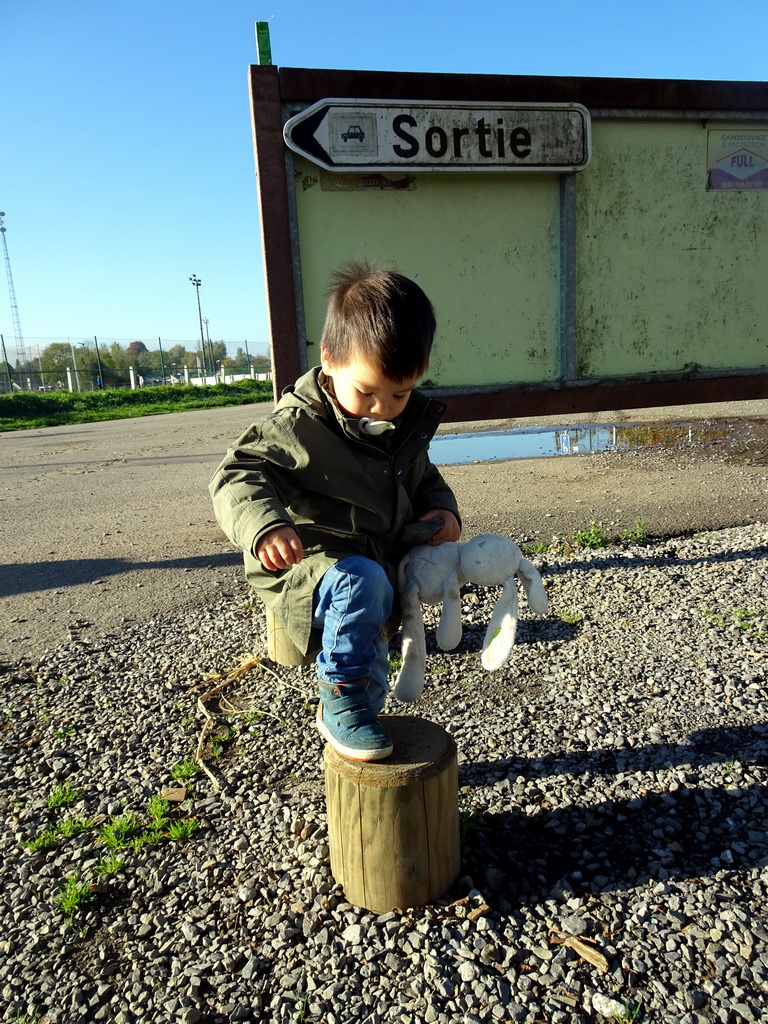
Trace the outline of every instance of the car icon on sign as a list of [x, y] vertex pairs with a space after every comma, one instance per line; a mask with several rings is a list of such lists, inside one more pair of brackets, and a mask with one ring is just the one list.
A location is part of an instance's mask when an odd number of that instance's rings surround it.
[[346, 131], [342, 132], [341, 136], [343, 141], [347, 142], [351, 140], [356, 140], [360, 142], [363, 142], [365, 135], [362, 129], [359, 125], [350, 125]]

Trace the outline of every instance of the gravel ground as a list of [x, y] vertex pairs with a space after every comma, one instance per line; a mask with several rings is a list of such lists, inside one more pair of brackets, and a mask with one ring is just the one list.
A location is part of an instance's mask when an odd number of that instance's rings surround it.
[[[462, 822], [462, 877], [434, 906], [376, 915], [348, 905], [329, 872], [320, 739], [311, 724], [316, 701], [313, 670], [280, 668], [264, 660], [232, 679], [243, 660], [264, 653], [264, 621], [234, 566], [224, 594], [199, 611], [184, 610], [101, 634], [73, 629], [70, 641], [2, 665], [0, 763], [2, 910], [0, 1012], [6, 1021], [209, 1022], [314, 1020], [332, 1024], [511, 1021], [520, 1024], [567, 1024], [632, 1019], [662, 1024], [762, 1022], [768, 1002], [768, 698], [765, 685], [768, 662], [768, 524], [754, 524], [662, 541], [586, 551], [567, 544], [534, 557], [550, 594], [550, 613], [536, 618], [521, 600], [521, 621], [510, 665], [491, 676], [480, 667], [479, 648], [496, 591], [464, 590], [464, 637], [456, 652], [443, 653], [434, 646], [435, 610], [428, 610], [428, 682], [421, 702], [388, 710], [421, 714], [452, 731], [459, 749]], [[208, 771], [184, 783], [173, 777], [200, 749]], [[170, 786], [168, 809], [149, 801]], [[70, 882], [70, 916], [60, 902], [67, 878]], [[52, 793], [72, 802], [48, 807]]]

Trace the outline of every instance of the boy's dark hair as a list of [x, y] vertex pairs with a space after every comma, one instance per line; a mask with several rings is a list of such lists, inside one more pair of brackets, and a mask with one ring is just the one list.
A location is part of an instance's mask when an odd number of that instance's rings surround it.
[[436, 327], [434, 308], [424, 292], [415, 282], [393, 271], [373, 268], [365, 263], [352, 263], [338, 270], [332, 278], [322, 344], [330, 363], [341, 368], [355, 358], [379, 368], [388, 379], [397, 383], [419, 376], [426, 371]]

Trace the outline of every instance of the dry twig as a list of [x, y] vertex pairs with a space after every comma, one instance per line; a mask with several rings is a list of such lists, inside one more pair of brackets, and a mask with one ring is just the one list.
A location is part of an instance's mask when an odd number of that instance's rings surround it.
[[595, 940], [585, 938], [581, 939], [567, 934], [558, 932], [553, 929], [550, 938], [551, 943], [565, 945], [572, 949], [582, 958], [603, 972], [607, 972], [609, 968], [608, 960], [603, 953], [592, 947], [596, 945]]
[[204, 719], [203, 727], [199, 738], [195, 757], [195, 761], [211, 780], [215, 790], [219, 791], [221, 787], [218, 781], [205, 763], [202, 753], [206, 737], [214, 727], [215, 717], [206, 706], [206, 702], [215, 697], [234, 681], [252, 669], [258, 667], [268, 671], [259, 658], [251, 656], [242, 659], [240, 663], [227, 674], [215, 673], [209, 674], [207, 678], [212, 681], [221, 680], [217, 685], [198, 697], [197, 704], [198, 709]]

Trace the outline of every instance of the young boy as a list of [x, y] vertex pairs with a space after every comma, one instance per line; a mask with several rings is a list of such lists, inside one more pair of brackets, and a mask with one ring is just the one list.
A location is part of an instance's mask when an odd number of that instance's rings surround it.
[[428, 446], [446, 406], [413, 390], [417, 379], [426, 371], [435, 330], [434, 309], [419, 286], [401, 274], [352, 264], [334, 275], [321, 344], [321, 363], [285, 390], [273, 413], [251, 426], [227, 454], [209, 486], [218, 522], [231, 541], [243, 549], [247, 579], [302, 651], [317, 654], [320, 700], [316, 725], [326, 740], [344, 756], [365, 761], [382, 760], [392, 752], [392, 741], [378, 718], [388, 692], [388, 639], [398, 628], [397, 564], [408, 548], [401, 537], [402, 528], [415, 520], [443, 520], [429, 544], [459, 540], [461, 529], [454, 495], [428, 457]]

